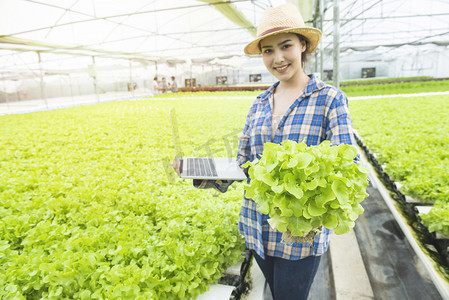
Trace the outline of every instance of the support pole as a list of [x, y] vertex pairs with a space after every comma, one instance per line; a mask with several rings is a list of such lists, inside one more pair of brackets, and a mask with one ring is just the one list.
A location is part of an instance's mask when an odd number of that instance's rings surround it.
[[338, 88], [340, 87], [339, 61], [340, 51], [339, 43], [340, 37], [340, 27], [339, 4], [339, 0], [333, 0], [334, 5], [333, 14], [334, 29], [333, 46], [333, 81], [333, 85]]
[[69, 81], [70, 91], [72, 102], [74, 102], [73, 86], [72, 77], [71, 79], [71, 75], [72, 74], [68, 73]]
[[[320, 52], [319, 54], [319, 49], [317, 48], [313, 55], [314, 55], [314, 64], [313, 73], [317, 73], [318, 71], [318, 59]], [[318, 18], [320, 17], [317, 13], [317, 11], [319, 10], [315, 9], [315, 14], [313, 15], [312, 24], [314, 28], [319, 28], [318, 23]], [[317, 3], [316, 1], [313, 3]], [[315, 5], [319, 5], [319, 3]], [[319, 9], [319, 6], [318, 7]]]
[[3, 72], [2, 74], [4, 90], [5, 99], [8, 111], [9, 111], [10, 107], [8, 94], [6, 84], [5, 74]]
[[49, 109], [48, 102], [45, 94], [44, 87], [44, 76], [42, 67], [42, 63], [41, 56], [39, 51], [37, 51], [39, 65], [40, 73], [40, 85], [41, 95], [41, 99], [43, 99], [47, 110]]
[[[320, 79], [323, 80], [324, 78], [324, 39], [321, 40], [319, 51], [320, 53]], [[324, 34], [324, 0], [320, 0], [319, 4], [320, 16], [320, 28], [323, 34]]]
[[133, 83], [132, 68], [132, 62], [130, 58], [129, 62], [130, 76], [130, 87], [133, 98], [134, 96], [134, 87]]
[[204, 86], [207, 85], [205, 81], [206, 81], [206, 79], [204, 69], [204, 64], [202, 64], [202, 77], [201, 75], [202, 79], [201, 78], [202, 82], [202, 83]]
[[97, 78], [96, 67], [95, 56], [92, 56], [92, 70], [91, 75], [93, 79], [93, 81], [94, 89], [97, 101], [98, 104], [100, 102], [98, 90], [97, 85]]
[[178, 65], [176, 62], [175, 66], [175, 70], [176, 78], [179, 79], [178, 69]]

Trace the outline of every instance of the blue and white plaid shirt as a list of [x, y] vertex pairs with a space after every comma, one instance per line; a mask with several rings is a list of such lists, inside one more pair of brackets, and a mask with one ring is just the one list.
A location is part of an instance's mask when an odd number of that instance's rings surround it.
[[[273, 140], [271, 136], [272, 124], [273, 93], [279, 82], [276, 83], [258, 96], [251, 106], [239, 143], [237, 161], [241, 165], [248, 161], [252, 161], [261, 155], [266, 142], [280, 143], [285, 140], [292, 140], [298, 142], [304, 141], [308, 146], [317, 145], [327, 139], [333, 144], [355, 144], [352, 128], [352, 124], [348, 108], [348, 99], [342, 91], [317, 79], [314, 75], [310, 75], [310, 80], [304, 91], [289, 108], [283, 117], [279, 120], [275, 120], [278, 124]], [[245, 238], [247, 247], [255, 251], [263, 258], [267, 255], [292, 260], [298, 260], [313, 255], [322, 255], [327, 251], [329, 244], [329, 237], [332, 231], [323, 227], [321, 233], [316, 235], [313, 244], [291, 243], [281, 243], [282, 233], [270, 227], [267, 221], [269, 217], [257, 211], [257, 204], [252, 200], [244, 197], [239, 219], [239, 231]], [[226, 181], [198, 181], [193, 184], [200, 188], [208, 188], [213, 187], [224, 193], [232, 182]]]

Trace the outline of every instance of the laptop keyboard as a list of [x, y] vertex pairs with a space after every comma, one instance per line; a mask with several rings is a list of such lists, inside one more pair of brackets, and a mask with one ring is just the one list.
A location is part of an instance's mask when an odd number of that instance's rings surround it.
[[215, 164], [212, 158], [205, 158], [197, 157], [195, 158], [187, 158], [187, 175], [190, 176], [212, 176], [216, 177], [218, 176], [216, 171]]

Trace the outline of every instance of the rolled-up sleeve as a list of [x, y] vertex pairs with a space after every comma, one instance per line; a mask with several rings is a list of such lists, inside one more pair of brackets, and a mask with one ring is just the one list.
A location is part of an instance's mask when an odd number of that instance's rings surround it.
[[340, 92], [337, 95], [332, 102], [328, 114], [328, 126], [326, 130], [327, 139], [334, 145], [343, 144], [350, 144], [354, 145], [356, 144], [353, 133], [352, 122], [349, 112], [348, 105], [348, 100], [345, 94]]
[[[332, 145], [345, 144], [356, 145], [351, 119], [348, 106], [348, 101], [347, 97], [344, 93], [340, 92], [337, 96], [332, 102], [329, 112], [328, 117], [327, 139], [330, 140]], [[360, 155], [358, 152], [353, 162], [358, 163], [360, 160]]]
[[[239, 166], [240, 166], [247, 162], [247, 161], [251, 160], [251, 155], [250, 136], [253, 119], [256, 109], [256, 105], [254, 102], [248, 113], [246, 121], [239, 142], [238, 150], [237, 155], [237, 162]], [[248, 176], [247, 171], [247, 169], [244, 170], [247, 176]]]

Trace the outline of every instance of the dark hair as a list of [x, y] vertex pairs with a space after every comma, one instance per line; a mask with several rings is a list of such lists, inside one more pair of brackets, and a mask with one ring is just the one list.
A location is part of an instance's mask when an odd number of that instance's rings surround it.
[[306, 46], [306, 49], [303, 53], [302, 51], [301, 60], [303, 64], [304, 67], [305, 62], [309, 61], [308, 60], [308, 55], [309, 53], [307, 51], [309, 47], [309, 41], [303, 36], [299, 34], [296, 34], [298, 37], [301, 44]]
[[158, 80], [158, 77], [156, 76], [155, 75], [154, 80]]

